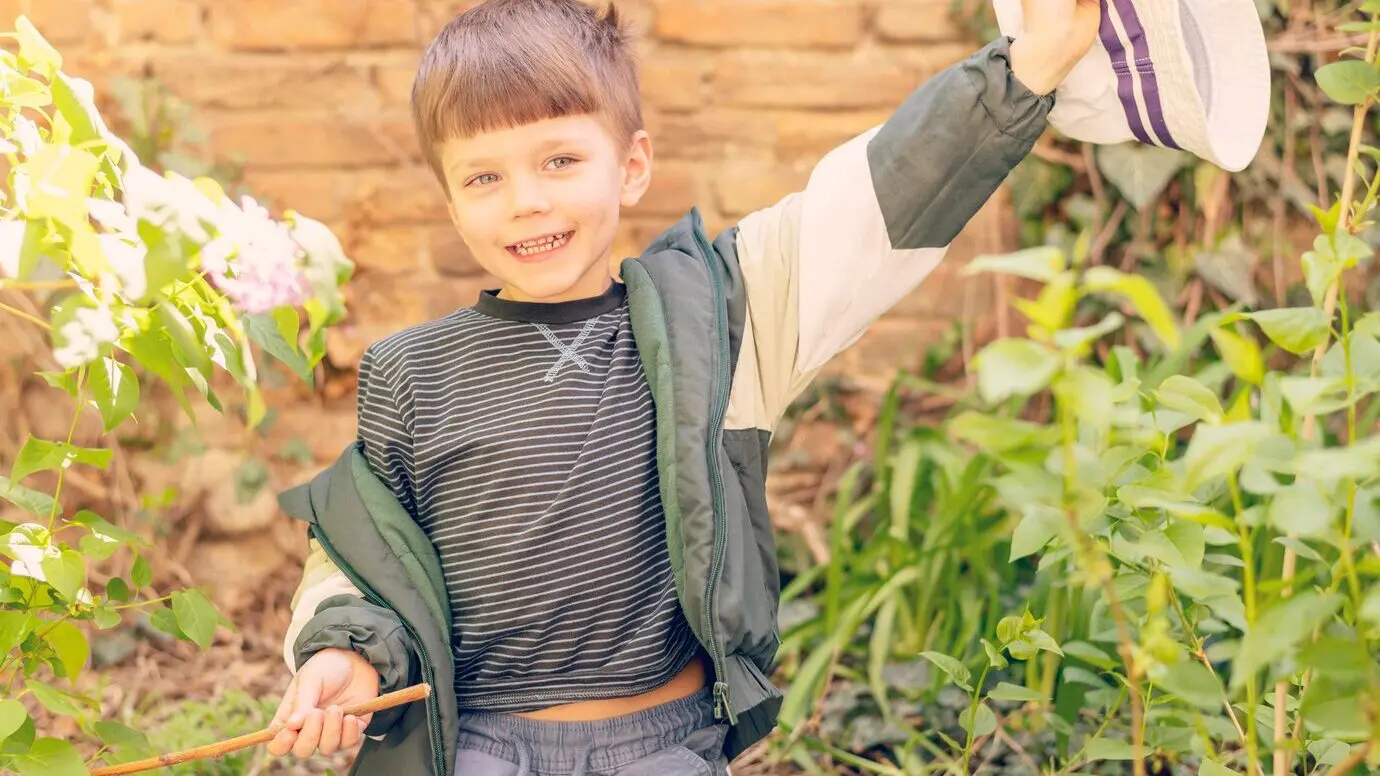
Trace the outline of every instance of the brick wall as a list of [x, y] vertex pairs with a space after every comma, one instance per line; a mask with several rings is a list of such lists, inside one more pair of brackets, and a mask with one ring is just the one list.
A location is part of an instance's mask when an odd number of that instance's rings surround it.
[[[447, 221], [441, 191], [421, 161], [411, 130], [407, 102], [413, 71], [425, 42], [466, 3], [453, 0], [0, 0], [6, 19], [24, 10], [65, 55], [68, 70], [103, 86], [115, 75], [147, 75], [160, 79], [193, 107], [215, 153], [241, 159], [247, 188], [262, 199], [324, 220], [337, 231], [360, 271], [350, 287], [353, 324], [332, 335], [331, 360], [349, 366], [373, 338], [467, 304], [488, 281], [467, 256]], [[647, 118], [656, 149], [655, 184], [643, 204], [627, 216], [617, 249], [620, 255], [635, 253], [645, 241], [696, 203], [715, 230], [802, 185], [811, 167], [827, 149], [878, 122], [919, 82], [973, 50], [948, 19], [949, 0], [625, 0], [621, 5], [639, 31]], [[950, 263], [840, 362], [856, 373], [885, 374], [912, 361], [926, 341], [965, 311], [980, 313], [992, 306], [987, 281], [961, 281], [954, 266], [973, 253], [1009, 247], [1002, 204], [994, 202], [960, 238]]]

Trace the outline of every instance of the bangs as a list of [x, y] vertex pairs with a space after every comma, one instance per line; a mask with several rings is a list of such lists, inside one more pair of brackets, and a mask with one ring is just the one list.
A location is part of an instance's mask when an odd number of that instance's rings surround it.
[[428, 163], [445, 186], [438, 148], [445, 141], [567, 116], [596, 114], [621, 140], [629, 140], [642, 126], [637, 70], [626, 33], [612, 5], [602, 15], [578, 0], [489, 0], [455, 18], [428, 47], [413, 86], [412, 105], [415, 128]]

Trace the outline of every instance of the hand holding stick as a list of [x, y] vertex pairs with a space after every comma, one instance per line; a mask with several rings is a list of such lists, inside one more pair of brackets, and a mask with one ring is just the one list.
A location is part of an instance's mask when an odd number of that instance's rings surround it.
[[[139, 761], [91, 770], [91, 776], [115, 776], [152, 770], [205, 758], [217, 758], [234, 751], [271, 742], [283, 726], [279, 723], [259, 731], [217, 743], [181, 752], [165, 754]], [[430, 685], [423, 683], [382, 695], [367, 702], [351, 705], [343, 709], [343, 715], [361, 716], [426, 698], [431, 694]]]

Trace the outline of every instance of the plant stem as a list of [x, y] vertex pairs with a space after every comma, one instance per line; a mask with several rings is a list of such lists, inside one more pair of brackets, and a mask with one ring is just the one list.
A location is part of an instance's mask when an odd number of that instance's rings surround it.
[[980, 704], [985, 683], [991, 669], [991, 662], [988, 661], [982, 672], [975, 688], [969, 710], [969, 718], [966, 733], [967, 733], [962, 758], [962, 773], [967, 776], [974, 739], [974, 732], [976, 724], [976, 711]]
[[[67, 437], [66, 444], [70, 447], [75, 437], [75, 431], [85, 405], [85, 384], [86, 370], [83, 366], [79, 371], [76, 379], [78, 395]], [[52, 533], [61, 501], [59, 501], [68, 467], [64, 466], [59, 469], [53, 499], [53, 503], [48, 522], [48, 531]]]
[[0, 301], [0, 310], [10, 313], [20, 318], [35, 324], [47, 330], [51, 330], [51, 324], [24, 311], [4, 303]]
[[1369, 753], [1371, 746], [1371, 742], [1366, 742], [1359, 747], [1354, 751], [1345, 759], [1340, 762], [1328, 772], [1328, 776], [1342, 776], [1349, 773], [1357, 766], [1364, 762]]
[[168, 595], [160, 598], [143, 601], [132, 602], [109, 607], [113, 610], [120, 610], [145, 606], [161, 603], [171, 599], [173, 595]]
[[[1186, 634], [1190, 640], [1194, 655], [1211, 671], [1215, 672], [1205, 653], [1202, 640], [1196, 633], [1196, 626], [1189, 618], [1180, 598], [1171, 585], [1169, 591], [1170, 599], [1181, 620]], [[1223, 692], [1223, 701], [1225, 709], [1238, 734], [1243, 745], [1248, 741], [1246, 734], [1240, 723], [1224, 687]]]
[[[1356, 187], [1356, 166], [1371, 101], [1368, 97], [1355, 107], [1339, 208], [1338, 232], [1349, 232], [1352, 227], [1351, 209]], [[1287, 703], [1289, 684], [1287, 678], [1276, 683], [1274, 695], [1273, 754], [1274, 776], [1284, 776], [1293, 769], [1293, 755], [1284, 746], [1287, 727]], [[1354, 399], [1355, 382], [1348, 333], [1349, 323], [1342, 291], [1342, 278], [1340, 274], [1325, 294], [1324, 311], [1330, 322], [1340, 298], [1343, 306], [1343, 343], [1345, 347], [1348, 397]], [[1354, 600], [1359, 604], [1359, 583], [1355, 581], [1355, 569], [1349, 541], [1355, 498], [1355, 481], [1351, 480], [1348, 486], [1348, 500], [1342, 547], [1343, 563], [1352, 582]], [[1292, 581], [1296, 575], [1297, 552], [1286, 545], [1282, 573], [1282, 597], [1287, 599], [1293, 595]], [[1373, 12], [1364, 61], [1373, 66], [1380, 43], [1380, 31], [1375, 28], [1380, 15]], [[1315, 348], [1310, 365], [1310, 376], [1316, 378], [1330, 341], [1329, 336]], [[1355, 403], [1353, 399], [1348, 406], [1348, 444], [1354, 443], [1357, 429]], [[1301, 433], [1304, 439], [1312, 439], [1316, 428], [1316, 416], [1310, 412], [1304, 419]]]
[[31, 290], [58, 290], [78, 287], [76, 282], [72, 280], [26, 281], [0, 280], [0, 290], [22, 291]]

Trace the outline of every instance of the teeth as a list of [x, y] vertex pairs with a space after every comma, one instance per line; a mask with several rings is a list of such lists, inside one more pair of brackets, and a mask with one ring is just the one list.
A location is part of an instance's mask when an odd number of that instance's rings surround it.
[[520, 243], [513, 246], [514, 251], [520, 255], [526, 256], [552, 250], [565, 244], [568, 240], [571, 232], [562, 233]]

